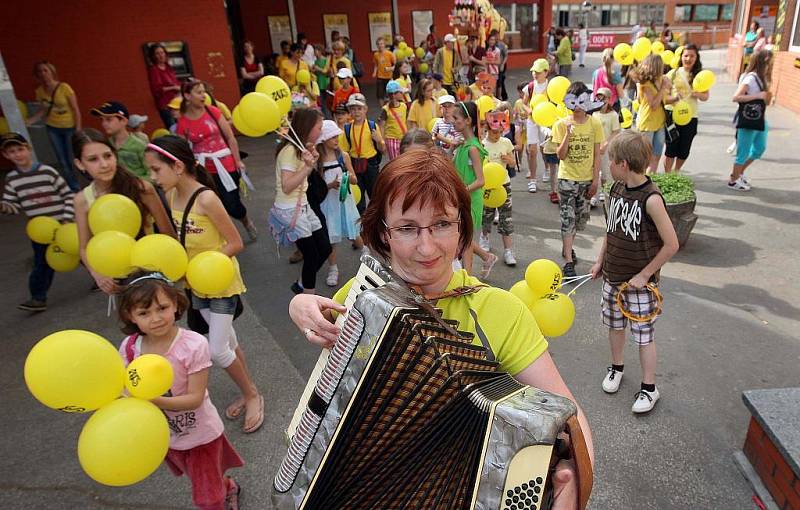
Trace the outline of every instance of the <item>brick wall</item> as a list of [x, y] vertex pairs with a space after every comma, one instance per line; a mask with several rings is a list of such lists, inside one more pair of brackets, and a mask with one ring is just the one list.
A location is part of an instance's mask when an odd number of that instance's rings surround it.
[[777, 103], [799, 114], [800, 114], [800, 69], [795, 67], [795, 59], [800, 58], [800, 54], [786, 51], [776, 53], [773, 66], [772, 87]]
[[781, 510], [800, 510], [800, 480], [764, 431], [755, 418], [751, 418], [743, 449], [744, 453]]
[[223, 3], [218, 0], [141, 0], [130, 5], [102, 0], [86, 0], [82, 2], [12, 2], [3, 6], [3, 28], [0, 32], [0, 47], [17, 96], [24, 100], [33, 100], [37, 84], [31, 72], [35, 61], [47, 59], [57, 67], [60, 79], [70, 84], [76, 92], [84, 122], [88, 126], [99, 126], [88, 113], [90, 108], [110, 99], [122, 100], [131, 112], [149, 114], [148, 130], [161, 126], [149, 88], [146, 66], [141, 48], [144, 42], [162, 40], [182, 40], [187, 41], [195, 76], [210, 82], [214, 87], [216, 96], [232, 107], [238, 102], [238, 84], [233, 59], [231, 39]]

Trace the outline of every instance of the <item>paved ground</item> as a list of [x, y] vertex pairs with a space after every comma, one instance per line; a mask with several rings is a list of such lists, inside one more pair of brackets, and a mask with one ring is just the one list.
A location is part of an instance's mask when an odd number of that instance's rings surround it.
[[[755, 164], [750, 174], [754, 190], [748, 195], [729, 191], [724, 184], [732, 160], [724, 151], [732, 139], [732, 83], [718, 83], [701, 117], [700, 132], [685, 172], [696, 179], [699, 221], [688, 244], [663, 271], [664, 315], [658, 325], [660, 403], [651, 415], [637, 418], [630, 413], [631, 398], [638, 387], [638, 362], [634, 346], [627, 347], [627, 375], [619, 394], [609, 397], [598, 387], [608, 362], [607, 342], [598, 317], [599, 283], [583, 286], [576, 297], [577, 317], [573, 330], [550, 345], [562, 373], [588, 415], [593, 430], [597, 460], [592, 508], [646, 509], [697, 508], [751, 509], [751, 492], [730, 457], [743, 442], [748, 416], [740, 397], [742, 389], [796, 386], [800, 348], [798, 334], [800, 268], [792, 258], [800, 249], [800, 182], [795, 173], [799, 160], [791, 148], [797, 117], [780, 108], [770, 108], [771, 131], [766, 159]], [[121, 337], [114, 320], [105, 316], [107, 302], [101, 295], [89, 293], [90, 279], [80, 271], [57, 277], [51, 293], [48, 313], [32, 316], [13, 308], [25, 298], [30, 255], [21, 217], [0, 219], [0, 256], [8, 268], [0, 276], [2, 315], [0, 319], [0, 406], [6, 410], [0, 422], [0, 508], [190, 508], [188, 481], [174, 478], [163, 468], [141, 484], [127, 488], [106, 488], [91, 481], [81, 472], [74, 449], [85, 416], [60, 414], [38, 405], [25, 389], [21, 373], [25, 355], [37, 339], [62, 328], [82, 328], [98, 332], [116, 344]], [[265, 225], [274, 190], [274, 140], [243, 140], [242, 145], [252, 155], [247, 164], [258, 189], [246, 201], [263, 235], [248, 247], [240, 259], [248, 286], [245, 313], [236, 323], [253, 372], [266, 395], [268, 411], [262, 432], [244, 436], [235, 424], [227, 423], [227, 433], [249, 465], [234, 474], [244, 487], [244, 508], [269, 508], [269, 484], [285, 449], [282, 433], [318, 354], [289, 323], [286, 312], [290, 286], [300, 267], [287, 265], [285, 249], [279, 259]], [[526, 263], [541, 257], [559, 260], [558, 212], [543, 193], [529, 196], [520, 177], [513, 180], [516, 254], [521, 264], [515, 269], [497, 266], [490, 283], [507, 288], [522, 277]], [[604, 229], [599, 210], [575, 245], [580, 260], [592, 260]], [[212, 399], [220, 408], [236, 394], [231, 381], [215, 369], [210, 384]], [[356, 270], [356, 254], [347, 246], [342, 246], [340, 268], [344, 276]], [[720, 68], [725, 54], [720, 51], [703, 53], [707, 66]], [[511, 73], [510, 85], [524, 78], [524, 72]], [[577, 270], [588, 271], [589, 262], [582, 262]], [[577, 77], [588, 77], [588, 71], [578, 70]], [[589, 69], [598, 62], [592, 54]]]

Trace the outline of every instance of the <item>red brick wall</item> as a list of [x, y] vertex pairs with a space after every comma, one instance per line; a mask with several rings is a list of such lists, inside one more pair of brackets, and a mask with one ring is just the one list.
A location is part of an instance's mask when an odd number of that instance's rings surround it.
[[[195, 76], [210, 82], [221, 100], [232, 106], [238, 102], [238, 87], [230, 37], [223, 3], [218, 0], [174, 0], [167, 2], [156, 0], [141, 0], [129, 6], [103, 0], [86, 0], [82, 2], [48, 2], [45, 9], [41, 2], [12, 2], [3, 7], [3, 28], [0, 32], [0, 47], [17, 96], [24, 100], [33, 100], [36, 82], [32, 75], [34, 61], [47, 59], [57, 67], [60, 78], [71, 85], [76, 92], [85, 125], [96, 125], [88, 113], [89, 109], [109, 99], [115, 99], [125, 103], [131, 112], [149, 114], [148, 130], [161, 126], [149, 88], [146, 68], [141, 47], [143, 43], [156, 40], [184, 40], [188, 43]], [[221, 53], [212, 61], [224, 71], [225, 77], [211, 77], [208, 53]]]
[[772, 89], [775, 94], [777, 103], [788, 108], [796, 113], [800, 114], [800, 69], [795, 67], [795, 59], [800, 58], [800, 54], [786, 51], [781, 52], [777, 52], [774, 59], [772, 81], [773, 79]]
[[751, 418], [743, 449], [746, 456], [766, 487], [781, 510], [800, 510], [800, 481], [769, 438], [758, 423], [755, 418]]

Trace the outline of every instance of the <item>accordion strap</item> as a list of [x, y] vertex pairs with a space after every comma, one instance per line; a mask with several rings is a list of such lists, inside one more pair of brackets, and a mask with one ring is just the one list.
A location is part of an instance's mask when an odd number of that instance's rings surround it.
[[496, 361], [496, 359], [486, 336], [479, 324], [477, 315], [470, 307], [469, 312], [472, 317], [475, 324], [476, 333], [486, 351], [487, 359], [489, 361]]

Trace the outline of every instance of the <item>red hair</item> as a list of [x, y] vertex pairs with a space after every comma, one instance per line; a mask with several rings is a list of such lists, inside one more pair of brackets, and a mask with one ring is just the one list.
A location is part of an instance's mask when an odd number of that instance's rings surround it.
[[465, 250], [472, 241], [473, 227], [470, 204], [470, 196], [449, 158], [436, 148], [420, 148], [414, 147], [391, 161], [382, 170], [378, 178], [368, 206], [361, 218], [362, 236], [366, 244], [373, 250], [385, 258], [389, 258], [390, 249], [384, 237], [386, 213], [390, 206], [399, 196], [403, 194], [402, 212], [406, 211], [413, 205], [418, 203], [421, 208], [428, 206], [435, 208], [437, 213], [443, 213], [446, 206], [456, 207], [459, 214], [459, 254]]

